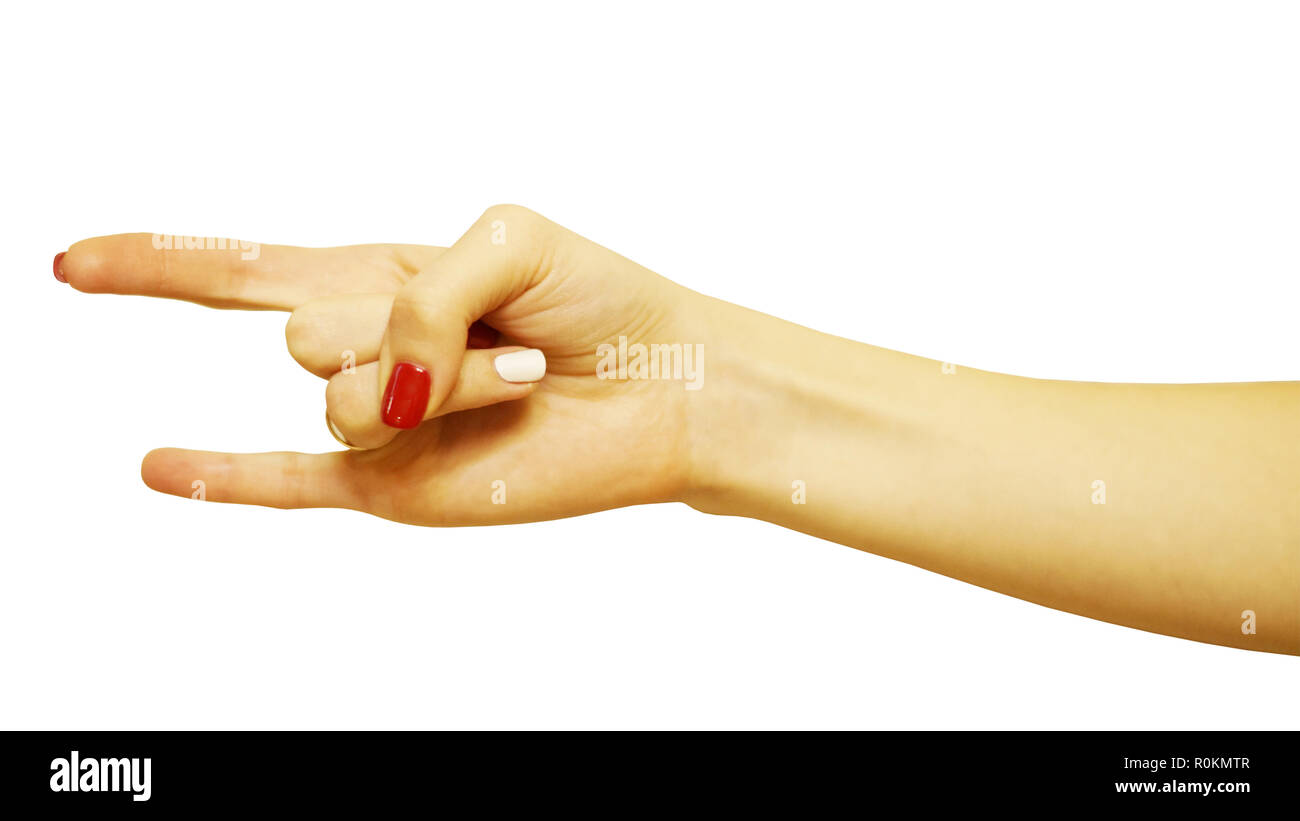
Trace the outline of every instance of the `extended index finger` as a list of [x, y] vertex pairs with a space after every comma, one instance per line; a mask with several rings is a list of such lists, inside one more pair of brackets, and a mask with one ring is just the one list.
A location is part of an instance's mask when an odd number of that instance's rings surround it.
[[184, 300], [219, 308], [291, 310], [314, 298], [336, 294], [392, 292], [439, 255], [443, 249], [429, 246], [376, 244], [320, 248], [269, 245], [211, 238], [139, 234], [108, 235], [77, 242], [56, 260], [56, 269], [69, 284], [83, 292], [142, 295]]

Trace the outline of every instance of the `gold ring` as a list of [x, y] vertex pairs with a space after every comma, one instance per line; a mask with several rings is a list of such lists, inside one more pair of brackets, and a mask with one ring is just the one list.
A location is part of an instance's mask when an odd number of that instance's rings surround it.
[[327, 426], [333, 437], [341, 444], [351, 450], [365, 450], [365, 448], [358, 447], [348, 442], [335, 425], [329, 415], [327, 410], [326, 417]]

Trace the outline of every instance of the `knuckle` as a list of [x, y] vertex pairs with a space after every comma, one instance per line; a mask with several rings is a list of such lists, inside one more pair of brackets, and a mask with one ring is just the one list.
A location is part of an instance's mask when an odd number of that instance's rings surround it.
[[287, 494], [276, 507], [287, 508], [301, 507], [302, 500], [308, 497], [309, 483], [312, 478], [303, 454], [292, 454], [283, 461], [281, 468], [281, 479]]
[[399, 329], [403, 327], [412, 327], [425, 330], [432, 330], [438, 326], [441, 313], [425, 292], [415, 288], [407, 288], [400, 292], [394, 300], [389, 323]]
[[486, 209], [481, 219], [489, 223], [498, 220], [517, 223], [520, 227], [541, 221], [542, 217], [532, 210], [520, 205], [506, 203], [493, 205]]
[[290, 355], [300, 366], [317, 375], [324, 376], [338, 370], [338, 361], [327, 355], [321, 348], [324, 337], [324, 330], [318, 313], [305, 306], [293, 312], [285, 325], [285, 341]]
[[288, 348], [295, 359], [300, 359], [300, 354], [315, 334], [314, 319], [307, 310], [300, 308], [291, 313], [285, 327], [285, 337]]
[[552, 229], [554, 224], [538, 213], [523, 206], [511, 204], [500, 204], [489, 207], [479, 221], [489, 228], [502, 225], [508, 228], [512, 243], [522, 240], [536, 247], [550, 241], [553, 237]]
[[513, 266], [535, 281], [552, 266], [553, 260], [569, 234], [559, 226], [528, 208], [510, 203], [488, 207], [480, 221], [481, 230], [492, 232], [493, 244], [505, 246], [513, 258]]

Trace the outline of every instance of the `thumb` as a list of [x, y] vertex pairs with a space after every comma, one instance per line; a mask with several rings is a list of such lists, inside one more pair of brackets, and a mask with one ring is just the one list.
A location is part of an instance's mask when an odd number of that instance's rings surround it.
[[413, 428], [436, 411], [451, 394], [461, 370], [468, 330], [472, 323], [516, 298], [545, 276], [544, 264], [558, 227], [533, 212], [518, 206], [495, 206], [487, 210], [465, 235], [402, 288], [395, 297], [380, 352], [381, 418], [386, 425], [398, 429]]

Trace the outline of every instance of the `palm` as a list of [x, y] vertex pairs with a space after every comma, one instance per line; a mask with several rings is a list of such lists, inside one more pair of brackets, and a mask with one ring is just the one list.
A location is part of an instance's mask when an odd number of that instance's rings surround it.
[[371, 500], [373, 513], [400, 521], [432, 525], [521, 522], [569, 516], [654, 499], [672, 499], [673, 490], [661, 463], [678, 455], [655, 451], [655, 438], [636, 428], [661, 401], [662, 385], [627, 383], [614, 387], [589, 384], [595, 377], [550, 377], [528, 400], [459, 412], [427, 422], [378, 450], [348, 455], [372, 470], [378, 497]]

